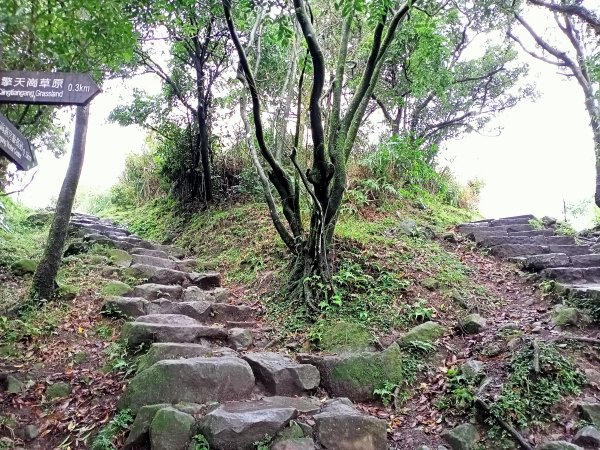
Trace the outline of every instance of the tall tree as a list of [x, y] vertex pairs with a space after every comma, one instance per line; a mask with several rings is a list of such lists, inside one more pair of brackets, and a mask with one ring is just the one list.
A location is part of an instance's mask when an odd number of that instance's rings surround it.
[[[529, 0], [529, 5], [550, 12], [555, 26], [549, 34], [537, 31], [527, 18], [528, 10], [523, 8], [515, 13], [517, 27], [509, 32], [509, 36], [517, 42], [525, 52], [537, 59], [557, 67], [562, 75], [576, 80], [582, 91], [593, 134], [596, 164], [595, 202], [600, 208], [600, 40], [598, 36], [600, 11], [586, 8], [581, 0]], [[529, 42], [522, 38], [523, 34], [529, 37]]]
[[[177, 187], [178, 197], [185, 202], [196, 200], [204, 203], [212, 200], [212, 163], [211, 122], [214, 85], [227, 67], [228, 61], [226, 50], [227, 32], [219, 2], [215, 0], [199, 2], [195, 0], [165, 0], [149, 2], [133, 0], [129, 4], [139, 35], [131, 76], [142, 73], [152, 73], [162, 81], [163, 93], [153, 99], [138, 91], [131, 105], [118, 106], [111, 115], [111, 119], [123, 125], [138, 124], [155, 132], [158, 139], [171, 148], [180, 150], [170, 162], [173, 167], [168, 176]], [[169, 47], [170, 54], [167, 62], [156, 48], [156, 42], [165, 42]]]
[[[270, 208], [271, 217], [279, 235], [295, 258], [289, 281], [290, 294], [304, 299], [310, 309], [317, 310], [320, 302], [327, 302], [331, 289], [330, 249], [346, 186], [348, 161], [371, 96], [381, 72], [387, 52], [402, 21], [406, 18], [414, 1], [397, 8], [390, 0], [338, 2], [340, 18], [339, 36], [335, 59], [331, 66], [327, 64], [317, 28], [320, 18], [317, 11], [312, 11], [303, 0], [293, 0], [293, 10], [289, 11], [284, 5], [277, 5], [282, 14], [294, 14], [309, 55], [297, 83], [297, 92], [301, 97], [308, 65], [312, 73], [308, 114], [312, 142], [310, 167], [304, 170], [297, 160], [298, 148], [292, 145], [288, 158], [296, 173], [291, 172], [274, 155], [273, 148], [268, 145], [263, 118], [263, 101], [256, 82], [256, 71], [251, 65], [237, 31], [232, 14], [232, 0], [222, 0], [227, 23], [252, 100], [252, 117], [257, 145], [266, 168], [263, 172], [263, 185], [270, 182], [277, 193], [283, 216], [275, 208]], [[346, 88], [349, 49], [360, 43], [361, 38], [370, 39], [368, 58], [358, 84], [351, 90], [348, 102], [341, 101]], [[300, 196], [306, 191], [311, 206], [310, 225], [305, 226], [300, 208]], [[331, 76], [331, 101], [324, 110], [321, 104], [328, 76]], [[357, 30], [363, 27], [372, 30], [368, 38], [360, 35]], [[297, 113], [296, 121], [302, 116]], [[296, 105], [303, 106], [301, 100]]]
[[527, 67], [516, 63], [517, 53], [512, 47], [512, 41], [491, 43], [489, 37], [504, 34], [512, 18], [495, 3], [487, 0], [473, 3], [464, 1], [450, 2], [425, 10], [415, 11], [397, 36], [388, 54], [382, 75], [382, 79], [373, 95], [373, 99], [383, 113], [392, 135], [401, 134], [422, 142], [427, 146], [437, 144], [466, 132], [481, 130], [498, 112], [512, 107], [522, 98], [532, 93], [530, 86], [516, 87], [518, 83], [527, 72]]

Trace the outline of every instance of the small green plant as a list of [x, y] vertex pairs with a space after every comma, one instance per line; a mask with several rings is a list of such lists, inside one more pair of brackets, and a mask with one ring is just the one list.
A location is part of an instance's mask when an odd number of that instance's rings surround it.
[[415, 340], [409, 343], [408, 351], [415, 354], [425, 354], [434, 352], [436, 348], [434, 344], [427, 342]]
[[106, 370], [112, 372], [122, 373], [124, 378], [126, 378], [135, 372], [137, 367], [135, 360], [133, 360], [124, 341], [117, 341], [110, 344], [104, 351], [107, 356]]
[[541, 220], [537, 219], [530, 219], [529, 221], [529, 225], [535, 230], [541, 230], [545, 228], [544, 224]]
[[543, 297], [546, 297], [550, 295], [554, 292], [556, 286], [556, 282], [553, 280], [543, 280], [538, 283], [538, 288], [540, 291]]
[[260, 441], [254, 443], [255, 449], [256, 450], [269, 450], [269, 445], [271, 441], [271, 438], [267, 435], [265, 435], [263, 439]]
[[382, 401], [383, 405], [387, 407], [390, 406], [396, 397], [398, 388], [399, 388], [398, 384], [388, 381], [386, 381], [381, 387], [374, 390], [373, 394], [379, 397]]
[[116, 450], [117, 448], [115, 442], [118, 436], [125, 431], [128, 430], [133, 421], [134, 417], [131, 411], [127, 409], [118, 412], [98, 433], [94, 439], [91, 446], [91, 450]]
[[[509, 364], [510, 373], [497, 400], [491, 406], [493, 415], [499, 417], [521, 429], [540, 424], [553, 418], [552, 408], [563, 396], [579, 394], [585, 381], [585, 376], [552, 344], [539, 343], [539, 373], [536, 373], [532, 363], [534, 356], [533, 346], [526, 346], [514, 355]], [[503, 434], [491, 418], [492, 431], [499, 435]]]
[[432, 319], [435, 313], [434, 309], [427, 306], [427, 300], [421, 299], [409, 306], [408, 315], [411, 321], [418, 322], [424, 322]]
[[442, 410], [451, 410], [451, 412], [460, 414], [466, 411], [470, 411], [473, 405], [475, 399], [474, 392], [480, 377], [473, 377], [469, 378], [464, 376], [458, 368], [450, 368], [446, 374], [448, 381], [446, 392], [442, 398], [438, 400], [436, 406]]
[[570, 236], [575, 236], [577, 235], [577, 231], [567, 222], [561, 222], [557, 222], [557, 223], [555, 227], [555, 232], [557, 235]]
[[210, 450], [210, 445], [208, 441], [204, 435], [200, 434], [196, 434], [192, 439], [191, 449], [194, 450]]
[[100, 325], [96, 327], [94, 331], [96, 335], [103, 339], [104, 340], [110, 340], [112, 337], [114, 332], [113, 328], [108, 325], [103, 324], [105, 325]]

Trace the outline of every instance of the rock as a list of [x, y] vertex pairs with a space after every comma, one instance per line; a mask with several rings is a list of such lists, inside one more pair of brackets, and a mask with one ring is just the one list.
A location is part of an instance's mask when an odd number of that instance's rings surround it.
[[130, 430], [125, 441], [125, 446], [129, 446], [133, 444], [140, 444], [144, 442], [148, 435], [151, 422], [158, 411], [172, 405], [165, 403], [142, 406], [137, 413], [134, 421], [130, 428]]
[[553, 318], [553, 323], [557, 326], [563, 327], [570, 326], [579, 326], [586, 322], [587, 322], [585, 315], [580, 311], [576, 308], [572, 307], [563, 307], [554, 312]]
[[402, 347], [410, 346], [415, 341], [432, 343], [444, 335], [444, 328], [436, 322], [428, 321], [414, 327], [399, 338], [397, 342]]
[[472, 359], [462, 364], [460, 367], [461, 372], [464, 377], [468, 379], [475, 379], [485, 375], [484, 364], [480, 361]]
[[142, 371], [159, 361], [166, 360], [204, 357], [237, 356], [233, 350], [223, 347], [215, 348], [200, 344], [188, 343], [153, 343], [147, 353], [138, 360], [138, 372]]
[[497, 343], [495, 342], [491, 342], [487, 344], [486, 344], [484, 348], [482, 350], [482, 354], [486, 355], [484, 356], [492, 357], [500, 355], [503, 351], [502, 347]]
[[187, 445], [194, 433], [194, 427], [195, 421], [194, 417], [171, 407], [166, 407], [158, 411], [155, 415], [150, 425], [150, 436], [151, 448], [154, 450], [186, 450]]
[[123, 250], [111, 248], [107, 250], [107, 253], [111, 262], [115, 265], [121, 267], [127, 268], [127, 267], [131, 266], [132, 262], [132, 256], [127, 252]]
[[79, 255], [88, 252], [91, 246], [89, 242], [77, 241], [72, 241], [67, 247], [63, 254], [64, 257], [74, 256], [75, 255]]
[[115, 280], [107, 283], [101, 288], [101, 294], [106, 297], [110, 296], [114, 296], [118, 297], [122, 296], [126, 296], [132, 293], [133, 289], [127, 284], [120, 281]]
[[431, 291], [435, 291], [435, 290], [439, 289], [440, 285], [439, 281], [434, 278], [430, 277], [424, 279], [420, 281], [421, 286]]
[[584, 372], [586, 376], [587, 382], [590, 385], [596, 387], [600, 387], [600, 372], [594, 369], [585, 369]]
[[557, 224], [558, 220], [554, 218], [549, 216], [545, 216], [540, 219], [542, 224], [546, 227], [551, 227]]
[[334, 400], [328, 403], [319, 414], [314, 416], [315, 424], [315, 436], [317, 440], [325, 449], [332, 450], [387, 450], [387, 436], [386, 425], [384, 421], [361, 413], [346, 402]]
[[315, 365], [319, 370], [321, 377], [321, 385], [331, 396], [340, 397], [347, 397], [355, 401], [370, 401], [376, 398], [373, 391], [388, 382], [401, 384], [404, 378], [405, 369], [403, 365], [404, 358], [397, 343], [382, 352], [368, 352], [346, 353], [339, 355], [326, 356], [314, 355], [298, 355], [299, 362]]
[[19, 380], [16, 377], [9, 375], [6, 377], [5, 384], [5, 389], [7, 394], [17, 394], [21, 393], [24, 389], [25, 387], [24, 383]]
[[139, 285], [133, 289], [132, 296], [135, 297], [140, 297], [150, 301], [162, 298], [172, 300], [176, 300], [180, 299], [183, 293], [183, 287], [176, 285], [163, 285], [151, 283]]
[[253, 342], [253, 337], [251, 331], [247, 329], [243, 328], [233, 328], [228, 331], [228, 341], [232, 348], [236, 350], [245, 350], [252, 346]]
[[260, 402], [251, 402], [235, 402], [225, 403], [206, 415], [199, 423], [199, 429], [209, 442], [212, 448], [219, 450], [246, 450], [255, 449], [254, 444], [266, 438], [272, 438], [289, 424], [290, 420], [294, 419], [298, 413], [294, 408], [280, 408], [266, 407]]
[[34, 227], [40, 227], [50, 222], [53, 216], [53, 213], [47, 212], [41, 212], [37, 213], [33, 213], [26, 218], [24, 222], [29, 226]]
[[45, 393], [46, 397], [50, 400], [67, 397], [71, 393], [72, 389], [68, 383], [64, 382], [56, 382], [58, 383], [51, 384], [46, 388]]
[[12, 264], [10, 268], [12, 273], [18, 276], [22, 276], [28, 274], [34, 274], [37, 267], [37, 262], [29, 259], [21, 259], [16, 261]]
[[327, 352], [338, 352], [344, 350], [364, 351], [369, 349], [374, 339], [370, 332], [362, 325], [356, 323], [339, 320], [324, 324], [319, 330], [321, 338], [319, 344], [320, 349]]
[[586, 426], [579, 430], [576, 434], [573, 440], [573, 443], [582, 446], [592, 446], [595, 448], [600, 448], [600, 433], [595, 427], [591, 426]]
[[458, 237], [456, 233], [452, 232], [447, 232], [442, 235], [442, 239], [450, 243], [456, 244], [457, 242], [458, 244]]
[[163, 285], [169, 285], [182, 284], [188, 281], [188, 275], [184, 272], [178, 270], [165, 268], [161, 268], [154, 266], [136, 263], [131, 266], [135, 278], [145, 278], [148, 282]]
[[190, 283], [202, 289], [210, 289], [217, 288], [221, 286], [221, 278], [219, 272], [207, 272], [199, 273], [193, 272], [188, 274]]
[[152, 301], [148, 304], [147, 311], [148, 314], [174, 314], [187, 316], [203, 323], [211, 321], [212, 312], [211, 303], [207, 302], [185, 302], [173, 301], [166, 299], [160, 299]]
[[273, 396], [265, 397], [260, 401], [267, 406], [277, 408], [294, 408], [301, 414], [313, 414], [319, 412], [321, 408], [321, 403], [319, 399], [314, 397], [295, 397]]
[[147, 314], [147, 306], [149, 302], [143, 298], [135, 297], [110, 297], [103, 303], [102, 310], [103, 314], [109, 316], [124, 317], [122, 316], [135, 318]]
[[39, 436], [40, 432], [36, 425], [32, 425], [34, 424], [29, 424], [24, 427], [23, 434], [25, 440], [27, 441], [31, 441], [35, 439]]
[[279, 354], [270, 352], [264, 352], [260, 353], [248, 353], [243, 357], [250, 365], [257, 380], [261, 382], [270, 393], [276, 395], [303, 395], [307, 391], [315, 389], [319, 386], [320, 376], [318, 369], [310, 364], [300, 364], [295, 362], [289, 358]]
[[175, 261], [168, 259], [145, 255], [141, 255], [132, 255], [133, 262], [136, 264], [146, 265], [155, 267], [175, 270], [179, 270], [179, 266]]
[[584, 450], [583, 448], [577, 445], [570, 443], [566, 441], [553, 441], [551, 442], [544, 443], [536, 447], [536, 450]]
[[220, 402], [247, 398], [253, 390], [255, 382], [254, 376], [248, 363], [238, 358], [230, 357], [219, 357], [205, 358], [200, 357], [187, 359], [159, 361], [147, 369], [140, 372], [133, 378], [119, 404], [120, 408], [129, 408], [135, 412], [142, 406], [165, 402], [169, 403], [188, 402], [199, 403]]
[[279, 441], [272, 445], [270, 449], [273, 450], [314, 450], [315, 446], [314, 441], [310, 438], [293, 438]]
[[194, 319], [186, 316], [174, 314], [155, 314], [138, 317], [134, 322], [127, 322], [122, 329], [122, 335], [130, 347], [135, 347], [141, 344], [157, 342], [192, 343], [200, 342], [204, 338], [225, 339], [227, 336], [227, 330], [219, 326], [211, 326], [203, 325]]
[[166, 259], [170, 258], [169, 257], [169, 255], [165, 252], [161, 250], [150, 249], [140, 248], [133, 248], [130, 252], [130, 254], [135, 255], [143, 255], [156, 257]]
[[182, 301], [186, 302], [199, 301], [203, 301], [215, 303], [222, 303], [227, 301], [229, 297], [229, 290], [224, 288], [216, 288], [212, 290], [205, 290], [201, 289], [197, 286], [188, 286], [183, 293]]
[[541, 271], [541, 270], [553, 267], [562, 267], [569, 266], [571, 262], [570, 258], [566, 254], [558, 253], [552, 253], [550, 254], [544, 254], [531, 256], [526, 258], [522, 263], [522, 267], [527, 270], [534, 271]]
[[583, 418], [594, 426], [599, 427], [600, 425], [600, 403], [599, 403], [585, 401], [578, 404], [578, 408]]
[[441, 433], [441, 438], [449, 445], [452, 450], [472, 450], [474, 449], [479, 438], [479, 434], [476, 428], [472, 424], [464, 423], [450, 430], [446, 430]]
[[417, 236], [419, 233], [417, 222], [411, 219], [403, 219], [398, 222], [398, 230], [401, 234], [409, 236]]
[[474, 313], [470, 314], [459, 321], [459, 327], [464, 333], [469, 334], [476, 334], [482, 331], [486, 327], [487, 323], [486, 319], [485, 319], [478, 314]]

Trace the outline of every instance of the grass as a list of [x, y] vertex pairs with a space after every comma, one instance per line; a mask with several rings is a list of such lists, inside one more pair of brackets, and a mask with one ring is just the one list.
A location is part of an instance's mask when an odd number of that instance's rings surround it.
[[107, 425], [100, 430], [94, 439], [91, 446], [91, 450], [117, 450], [115, 443], [118, 437], [128, 430], [133, 421], [134, 417], [130, 410], [125, 409], [125, 410], [120, 411], [109, 421]]

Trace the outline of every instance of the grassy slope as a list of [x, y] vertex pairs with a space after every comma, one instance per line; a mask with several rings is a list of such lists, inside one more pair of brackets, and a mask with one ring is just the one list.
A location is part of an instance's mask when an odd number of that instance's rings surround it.
[[[453, 225], [471, 219], [472, 213], [442, 204], [436, 198], [425, 193], [407, 194], [401, 198], [387, 198], [362, 208], [346, 207], [338, 223], [336, 244], [333, 250], [338, 270], [335, 281], [339, 296], [323, 307], [317, 324], [313, 325], [303, 305], [291, 305], [279, 296], [277, 288], [284, 282], [289, 260], [284, 245], [274, 232], [264, 204], [254, 203], [216, 207], [195, 215], [179, 215], [174, 206], [157, 202], [134, 209], [112, 207], [101, 212], [121, 222], [145, 237], [159, 239], [166, 236], [195, 255], [204, 269], [215, 269], [222, 272], [228, 285], [238, 289], [248, 298], [257, 297], [265, 306], [269, 321], [274, 322], [284, 334], [308, 333], [309, 337], [319, 340], [322, 322], [340, 319], [360, 323], [379, 336], [407, 329], [420, 313], [428, 314], [427, 307], [437, 311], [437, 320], [450, 319], [455, 308], [468, 308], [470, 302], [481, 299], [487, 294], [469, 280], [467, 269], [437, 241], [424, 237], [427, 228], [441, 234]], [[405, 236], [397, 229], [400, 219], [412, 219], [418, 223], [422, 234], [416, 237]], [[430, 290], [422, 287], [421, 280], [434, 278], [440, 289]]]

